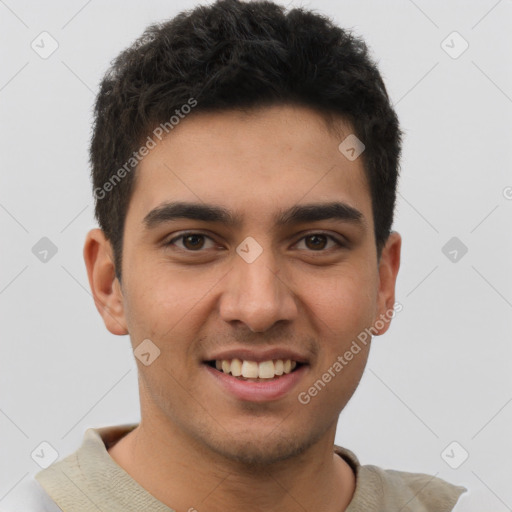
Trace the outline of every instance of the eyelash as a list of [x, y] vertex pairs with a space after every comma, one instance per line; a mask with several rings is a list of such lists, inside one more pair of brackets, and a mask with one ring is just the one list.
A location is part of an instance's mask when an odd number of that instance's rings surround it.
[[[337, 246], [337, 247], [333, 249], [338, 249], [346, 248], [347, 244], [339, 240], [333, 236], [323, 232], [312, 232], [306, 234], [295, 243], [297, 243], [301, 241], [310, 236], [317, 235], [325, 236], [328, 239], [332, 240]], [[188, 236], [193, 235], [202, 236], [209, 239], [213, 241], [211, 237], [204, 233], [191, 231], [189, 232], [184, 232], [178, 236], [175, 237], [164, 244], [166, 246], [172, 246], [178, 240], [183, 239]], [[190, 250], [185, 248], [178, 247], [179, 250], [190, 253], [200, 253], [205, 251], [205, 249], [194, 250]], [[317, 253], [328, 252], [334, 248], [329, 249], [309, 250], [307, 252]]]

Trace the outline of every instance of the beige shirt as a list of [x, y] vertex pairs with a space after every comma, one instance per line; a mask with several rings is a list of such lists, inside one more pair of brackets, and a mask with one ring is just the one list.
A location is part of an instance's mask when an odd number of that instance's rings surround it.
[[[111, 512], [175, 512], [150, 494], [116, 463], [107, 450], [122, 437], [135, 428], [137, 424], [86, 429], [82, 444], [77, 451], [36, 474], [35, 478], [48, 494], [64, 512], [85, 512], [101, 510]], [[354, 453], [345, 448], [335, 445], [333, 450], [350, 465], [356, 476], [356, 486], [354, 494], [346, 512], [448, 512], [452, 510], [461, 494], [468, 490], [464, 487], [451, 484], [437, 477], [420, 473], [411, 473], [380, 468], [372, 465], [361, 465]]]

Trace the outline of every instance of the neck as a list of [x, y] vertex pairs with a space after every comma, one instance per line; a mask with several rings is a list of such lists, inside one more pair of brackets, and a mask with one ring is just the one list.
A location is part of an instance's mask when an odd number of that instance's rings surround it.
[[215, 454], [172, 426], [162, 427], [141, 421], [140, 425], [109, 449], [110, 456], [135, 480], [158, 500], [170, 508], [179, 511], [207, 510], [211, 512], [225, 511], [227, 502], [230, 509], [240, 509], [248, 511], [289, 512], [296, 511], [298, 507], [307, 510], [322, 510], [330, 512], [341, 512], [345, 510], [353, 495], [355, 487], [355, 475], [347, 462], [333, 452], [335, 424], [322, 439], [298, 456], [263, 467], [250, 467]]

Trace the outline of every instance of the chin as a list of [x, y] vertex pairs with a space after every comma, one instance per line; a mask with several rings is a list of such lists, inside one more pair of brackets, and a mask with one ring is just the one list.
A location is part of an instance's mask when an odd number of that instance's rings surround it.
[[295, 458], [303, 453], [322, 437], [323, 432], [282, 432], [277, 428], [270, 432], [254, 432], [254, 430], [233, 432], [230, 436], [223, 435], [221, 439], [211, 436], [201, 440], [211, 451], [235, 463], [242, 463], [255, 469], [259, 467], [264, 468], [282, 461]]
[[284, 460], [298, 456], [306, 450], [308, 446], [291, 439], [280, 439], [276, 440], [269, 440], [265, 443], [240, 440], [236, 442], [230, 442], [223, 446], [217, 446], [217, 453], [233, 461], [256, 467], [261, 466], [268, 466]]

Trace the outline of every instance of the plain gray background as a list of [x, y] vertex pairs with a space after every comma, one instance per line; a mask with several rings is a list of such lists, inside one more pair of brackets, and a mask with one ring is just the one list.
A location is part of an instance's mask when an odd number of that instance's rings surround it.
[[[512, 74], [510, 56], [512, 45], [512, 1], [371, 0], [361, 1], [299, 0], [280, 4], [314, 8], [365, 38], [377, 60], [405, 132], [400, 186], [395, 227], [404, 238], [396, 299], [404, 305], [387, 334], [374, 339], [368, 365], [358, 390], [340, 418], [336, 442], [354, 451], [363, 464], [436, 475], [471, 490], [465, 497], [467, 512], [512, 510], [512, 437], [511, 316], [512, 310], [512, 138]], [[0, 219], [2, 237], [0, 259], [1, 356], [0, 361], [0, 507], [8, 506], [23, 482], [41, 469], [30, 455], [45, 440], [63, 457], [77, 449], [86, 428], [133, 422], [139, 419], [136, 367], [127, 337], [112, 336], [105, 328], [90, 294], [82, 252], [86, 232], [95, 226], [87, 151], [90, 135], [92, 106], [99, 81], [110, 61], [150, 24], [197, 5], [197, 1], [32, 1], [0, 0], [0, 86], [1, 152]], [[45, 236], [57, 247], [57, 253], [43, 263], [31, 250]], [[59, 44], [56, 52], [44, 59], [30, 46], [45, 37], [45, 50], [51, 49], [51, 38], [39, 35], [45, 31]]]

